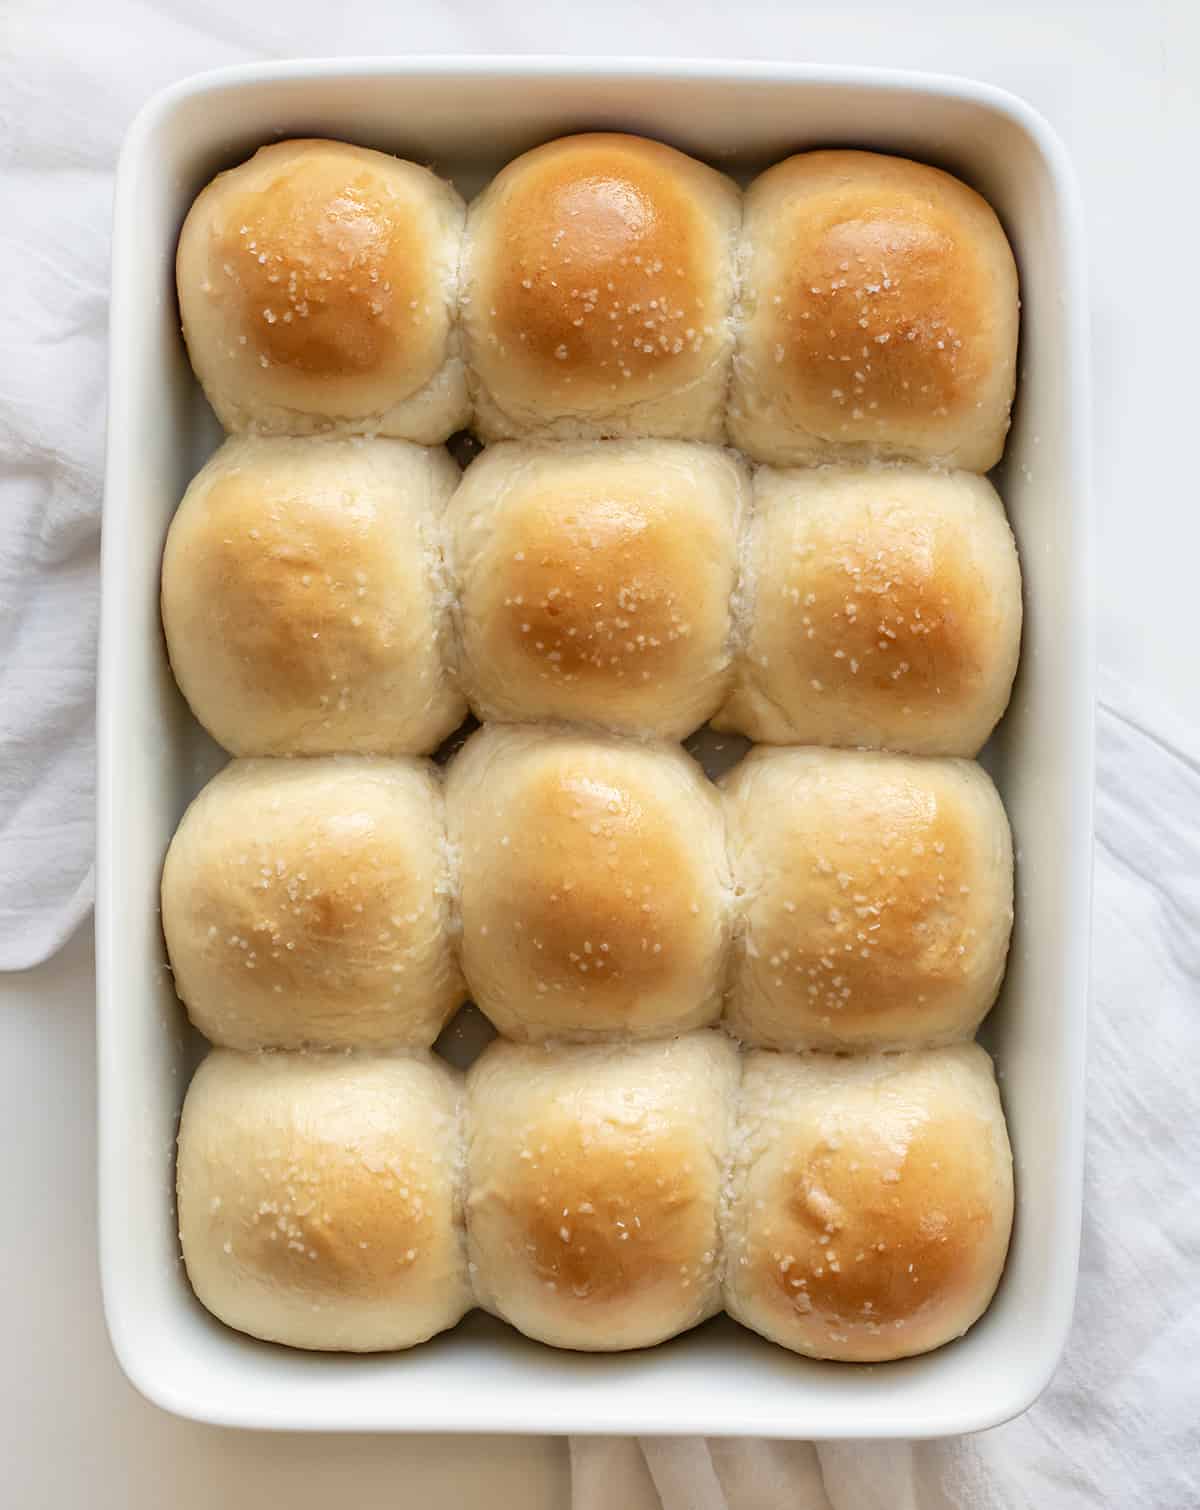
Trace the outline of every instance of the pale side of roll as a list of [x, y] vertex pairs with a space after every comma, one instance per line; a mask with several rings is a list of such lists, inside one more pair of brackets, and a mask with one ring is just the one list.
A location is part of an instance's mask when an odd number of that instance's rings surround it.
[[1003, 1271], [1013, 1216], [1012, 1157], [990, 1058], [976, 1043], [901, 1055], [844, 1057], [753, 1053], [745, 1062], [737, 1125], [730, 1201], [722, 1219], [726, 1249], [725, 1306], [735, 1319], [779, 1344], [809, 1357], [876, 1363], [930, 1351], [964, 1334], [987, 1309]]
[[198, 1068], [185, 1099], [178, 1141], [177, 1188], [179, 1230], [188, 1277], [200, 1301], [225, 1324], [253, 1336], [297, 1348], [367, 1352], [411, 1347], [454, 1325], [472, 1305], [463, 1228], [461, 1076], [432, 1056], [277, 1054], [244, 1055], [217, 1049]]
[[906, 457], [983, 473], [1001, 457], [1014, 392], [1019, 309], [1017, 269], [1001, 223], [986, 201], [960, 181], [931, 166], [875, 153], [839, 150], [799, 153], [764, 172], [747, 190], [740, 256], [739, 335], [729, 407], [730, 438], [755, 459], [785, 466], [866, 455]]
[[569, 720], [641, 735], [678, 739], [712, 715], [729, 690], [732, 664], [732, 600], [735, 591], [739, 526], [750, 493], [746, 467], [732, 452], [685, 442], [645, 440], [537, 446], [502, 444], [489, 448], [470, 465], [447, 513], [462, 685], [477, 717], [502, 721]]
[[470, 207], [464, 256], [463, 323], [477, 430], [485, 440], [645, 435], [720, 441], [732, 348], [735, 244], [741, 217], [741, 193], [727, 177], [662, 143], [627, 135], [597, 133], [562, 138], [531, 150], [507, 165]]
[[675, 1040], [622, 1047], [545, 1047], [493, 1042], [468, 1075], [468, 1232], [478, 1302], [531, 1337], [560, 1347], [601, 1352], [649, 1346], [698, 1324], [721, 1308], [717, 1214], [729, 1143], [739, 1066], [733, 1046], [719, 1033], [699, 1032]]
[[1016, 549], [1000, 498], [987, 480], [964, 473], [938, 473], [911, 466], [863, 465], [778, 471], [763, 467], [755, 475], [753, 513], [743, 542], [742, 634], [733, 693], [713, 722], [760, 742], [882, 748], [925, 754], [974, 755], [983, 746], [1007, 706], [1018, 661], [1022, 621], [1021, 576]]
[[459, 866], [463, 965], [473, 998], [502, 1034], [515, 1039], [616, 1039], [673, 1034], [714, 1021], [720, 1012], [731, 931], [731, 901], [723, 816], [716, 792], [695, 762], [676, 745], [649, 745], [561, 728], [490, 726], [474, 734], [449, 768], [446, 819]]
[[469, 407], [457, 326], [458, 270], [466, 207], [454, 188], [422, 166], [363, 148], [330, 140], [288, 140], [263, 147], [248, 161], [218, 176], [199, 194], [184, 223], [177, 254], [177, 282], [184, 332], [193, 366], [219, 419], [228, 431], [297, 435], [329, 431], [392, 436], [428, 444], [440, 443], [467, 423]]
[[396, 441], [241, 437], [227, 441], [193, 480], [171, 524], [163, 560], [162, 612], [172, 669], [197, 719], [232, 754], [429, 753], [461, 722], [466, 705], [448, 675], [449, 594], [444, 574], [440, 519], [460, 473], [446, 451]]
[[1013, 917], [1013, 856], [1010, 830], [1000, 798], [986, 773], [972, 762], [811, 748], [786, 750], [761, 747], [752, 751], [725, 781], [730, 858], [741, 913], [726, 1021], [735, 1035], [754, 1045], [790, 1049], [882, 1050], [943, 1043], [970, 1037], [996, 998], [1004, 973]]
[[162, 919], [175, 984], [194, 1024], [210, 1041], [236, 1048], [387, 1045], [427, 1047], [466, 994], [455, 956], [443, 800], [437, 772], [430, 762], [411, 758], [329, 757], [309, 760], [237, 760], [214, 777], [190, 805], [168, 849], [162, 880]]

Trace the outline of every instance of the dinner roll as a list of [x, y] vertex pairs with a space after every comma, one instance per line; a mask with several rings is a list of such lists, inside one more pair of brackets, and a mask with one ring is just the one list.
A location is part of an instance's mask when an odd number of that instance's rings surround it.
[[461, 1076], [435, 1058], [304, 1054], [243, 1055], [218, 1048], [199, 1067], [185, 1098], [178, 1143], [177, 1188], [179, 1231], [188, 1276], [199, 1300], [225, 1324], [256, 1337], [300, 1348], [364, 1352], [410, 1347], [455, 1324], [473, 1304], [467, 1276], [462, 1214]]
[[759, 747], [725, 781], [731, 865], [740, 901], [741, 925], [727, 1015], [731, 1031], [752, 1044], [775, 1048], [877, 1050], [937, 1044], [969, 1037], [994, 1001], [1003, 977], [1013, 915], [1013, 863], [1010, 830], [999, 796], [985, 772], [972, 762], [814, 749], [776, 750]]
[[195, 716], [232, 754], [428, 753], [461, 721], [467, 706], [445, 673], [443, 648], [450, 621], [440, 539], [440, 518], [459, 475], [447, 452], [386, 440], [237, 439], [229, 439], [194, 479], [170, 527], [163, 561], [162, 612], [172, 668]]
[[507, 721], [557, 719], [594, 724], [636, 734], [681, 738], [703, 723], [725, 697], [731, 678], [731, 598], [735, 587], [738, 527], [747, 487], [745, 468], [732, 453], [690, 443], [645, 440], [626, 442], [587, 442], [538, 448], [506, 443], [488, 449], [470, 465], [448, 511], [447, 523], [457, 588], [456, 611], [463, 688], [478, 718]]
[[975, 755], [1005, 710], [1017, 665], [1022, 621], [1021, 578], [1015, 546], [999, 497], [987, 480], [964, 473], [935, 473], [913, 467], [837, 467], [784, 471], [761, 468], [755, 476], [754, 509], [744, 546], [744, 632], [733, 694], [713, 725], [737, 730], [760, 742], [878, 747], [928, 754]]
[[473, 998], [502, 1034], [517, 1040], [662, 1036], [713, 1022], [720, 1012], [729, 941], [731, 896], [720, 801], [698, 765], [676, 745], [652, 746], [560, 729], [489, 726], [474, 735], [449, 768], [447, 812], [451, 845], [459, 860], [463, 966]]
[[739, 189], [726, 177], [662, 143], [627, 135], [589, 134], [562, 138], [527, 152], [506, 167], [471, 206], [464, 259], [464, 323], [477, 431], [487, 440], [533, 436], [567, 438], [622, 435], [653, 435], [715, 440], [723, 436], [723, 405], [732, 348], [733, 261], [741, 210]]
[[468, 1233], [477, 1300], [527, 1335], [555, 1346], [594, 1351], [648, 1347], [697, 1324], [721, 1309], [717, 1213], [728, 1147], [739, 1064], [731, 1043], [718, 1033], [702, 1032], [674, 1040], [616, 1048], [523, 1046], [496, 1040], [468, 1074]]
[[450, 883], [440, 786], [430, 762], [408, 758], [331, 757], [308, 760], [238, 760], [217, 775], [190, 805], [168, 849], [162, 877], [162, 920], [176, 988], [195, 1026], [212, 1042], [236, 1048], [379, 1045], [428, 1046], [466, 993], [453, 953], [449, 899]]
[[220, 175], [201, 192], [186, 218], [178, 246], [177, 281], [184, 333], [192, 363], [218, 418], [227, 430], [297, 435], [332, 430], [394, 436], [433, 445], [467, 424], [469, 406], [456, 326], [457, 274], [466, 208], [454, 188], [421, 166], [362, 148], [329, 140], [291, 140], [262, 147], [248, 162]]
[[865, 452], [930, 460], [982, 473], [1001, 459], [1014, 389], [1018, 320], [1018, 273], [1004, 232], [991, 206], [962, 182], [928, 165], [868, 152], [838, 150], [795, 155], [762, 174], [747, 191], [741, 253], [740, 331], [728, 421], [734, 442], [759, 460], [788, 465]]
[[731, 1201], [723, 1222], [726, 1251], [725, 1306], [736, 1320], [789, 1349], [812, 1357], [872, 1363], [927, 1352], [965, 1333], [989, 1305], [1004, 1266], [1013, 1213], [1012, 1159], [990, 1058], [977, 1044], [961, 1045], [900, 1055], [844, 1057], [753, 1053], [746, 1059], [735, 1142]]

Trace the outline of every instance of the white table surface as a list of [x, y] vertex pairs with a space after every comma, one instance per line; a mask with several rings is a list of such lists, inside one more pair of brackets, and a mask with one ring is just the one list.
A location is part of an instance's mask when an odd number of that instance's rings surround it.
[[[321, 28], [296, 19], [302, 7], [273, 4], [249, 9], [230, 0], [183, 6], [197, 17], [196, 57], [164, 63], [154, 82], [233, 59], [221, 37], [226, 22], [254, 35], [260, 56], [439, 51], [630, 53], [783, 58], [920, 68], [975, 76], [1023, 94], [1063, 135], [1081, 180], [1091, 238], [1101, 662], [1200, 724], [1200, 686], [1191, 624], [1200, 529], [1194, 463], [1197, 325], [1192, 264], [1200, 241], [1194, 154], [1200, 139], [1200, 7], [1195, 0], [1019, 0], [829, 1], [794, 7], [762, 0], [691, 0], [688, 4], [573, 6], [550, 0], [492, 6], [481, 0], [407, 7], [342, 0]], [[93, 972], [89, 928], [54, 961], [24, 976], [0, 976], [0, 1320], [7, 1347], [0, 1370], [0, 1502], [17, 1510], [209, 1510], [280, 1504], [294, 1510], [389, 1507], [564, 1506], [570, 1493], [565, 1444], [555, 1439], [269, 1436], [212, 1429], [175, 1420], [143, 1402], [123, 1379], [110, 1352], [101, 1313], [95, 1252]], [[56, 5], [58, 25], [78, 24], [80, 49], [94, 45], [105, 10]], [[147, 6], [147, 46], [156, 23]]]

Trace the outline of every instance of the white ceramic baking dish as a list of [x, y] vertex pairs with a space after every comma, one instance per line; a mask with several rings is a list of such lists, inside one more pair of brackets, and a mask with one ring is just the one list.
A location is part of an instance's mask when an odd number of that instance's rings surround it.
[[[130, 1379], [158, 1405], [206, 1421], [272, 1428], [437, 1431], [765, 1434], [786, 1437], [923, 1437], [992, 1426], [1027, 1407], [1051, 1377], [1071, 1320], [1080, 1215], [1092, 791], [1092, 656], [1084, 262], [1077, 192], [1061, 146], [1044, 122], [1018, 99], [967, 81], [869, 70], [747, 63], [414, 58], [266, 64], [199, 76], [158, 95], [132, 125], [120, 162], [115, 211], [99, 716], [98, 984], [100, 1244], [104, 1298], [113, 1345]], [[199, 1047], [171, 990], [157, 912], [161, 857], [184, 806], [218, 759], [190, 718], [170, 679], [157, 610], [160, 555], [167, 524], [186, 484], [219, 438], [181, 346], [173, 281], [175, 237], [193, 196], [211, 176], [278, 136], [331, 135], [433, 163], [469, 195], [508, 158], [539, 141], [580, 128], [619, 128], [663, 138], [742, 177], [796, 150], [825, 144], [877, 148], [937, 163], [967, 179], [995, 205], [1014, 244], [1022, 276], [1023, 318], [1018, 408], [999, 482], [1021, 548], [1026, 594], [1024, 657], [1011, 708], [987, 755], [1012, 819], [1018, 854], [1017, 926], [1006, 987], [984, 1035], [997, 1060], [1017, 1165], [1017, 1219], [1006, 1274], [990, 1311], [966, 1338], [924, 1358], [875, 1367], [811, 1363], [772, 1346], [722, 1318], [657, 1349], [629, 1355], [583, 1356], [542, 1348], [481, 1314], [412, 1353], [364, 1358], [306, 1354], [252, 1341], [222, 1327], [193, 1300], [180, 1259], [172, 1202], [174, 1137], [182, 1096]]]

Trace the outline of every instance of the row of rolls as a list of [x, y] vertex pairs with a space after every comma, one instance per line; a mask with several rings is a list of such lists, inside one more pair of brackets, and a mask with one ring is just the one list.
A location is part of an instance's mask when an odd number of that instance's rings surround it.
[[755, 459], [788, 466], [870, 451], [984, 473], [1001, 458], [1015, 382], [1018, 311], [1017, 267], [1001, 224], [988, 203], [963, 182], [931, 166], [867, 151], [810, 151], [775, 164], [743, 191], [725, 175], [662, 143], [602, 132], [550, 141], [507, 164], [468, 208], [453, 185], [417, 164], [337, 141], [293, 140], [271, 144], [203, 189], [186, 219], [178, 248], [177, 279], [184, 332], [193, 366], [220, 420], [230, 433], [368, 432], [433, 444], [468, 426], [485, 440], [656, 436], [730, 442]]
[[213, 1043], [241, 1050], [429, 1046], [468, 995], [502, 1035], [518, 1041], [617, 1041], [667, 1036], [722, 1022], [737, 1039], [764, 1048], [874, 1053], [968, 1039], [998, 996], [1013, 922], [1013, 847], [1004, 808], [985, 770], [969, 760], [815, 748], [756, 747], [715, 785], [683, 747], [557, 726], [486, 726], [472, 735], [443, 772], [426, 758], [362, 756], [233, 760], [202, 791], [186, 812], [165, 857], [161, 914], [176, 989], [197, 1028]]
[[725, 1035], [702, 1029], [671, 1040], [616, 1046], [489, 1045], [465, 1077], [433, 1056], [420, 1054], [243, 1054], [215, 1048], [194, 1076], [183, 1109], [178, 1158], [178, 1216], [189, 1276], [199, 1298], [219, 1319], [260, 1338], [306, 1348], [365, 1352], [409, 1347], [453, 1326], [476, 1304], [544, 1343], [581, 1350], [631, 1349], [662, 1342], [724, 1309], [742, 1324], [802, 1355], [871, 1363], [927, 1351], [963, 1333], [988, 1305], [1003, 1265], [1013, 1211], [1011, 1156], [990, 1059], [975, 1043], [878, 1057], [740, 1053]]
[[471, 713], [484, 722], [565, 721], [643, 737], [681, 739], [706, 722], [766, 743], [882, 748], [922, 754], [975, 756], [1006, 708], [1017, 664], [1022, 618], [1019, 558], [1000, 498], [987, 478], [899, 463], [841, 463], [805, 468], [749, 467], [734, 451], [701, 443], [649, 439], [491, 445], [461, 472], [447, 451], [384, 438], [229, 438], [193, 481], [171, 524], [163, 560], [162, 611], [172, 669], [199, 722], [233, 755], [429, 754]]

